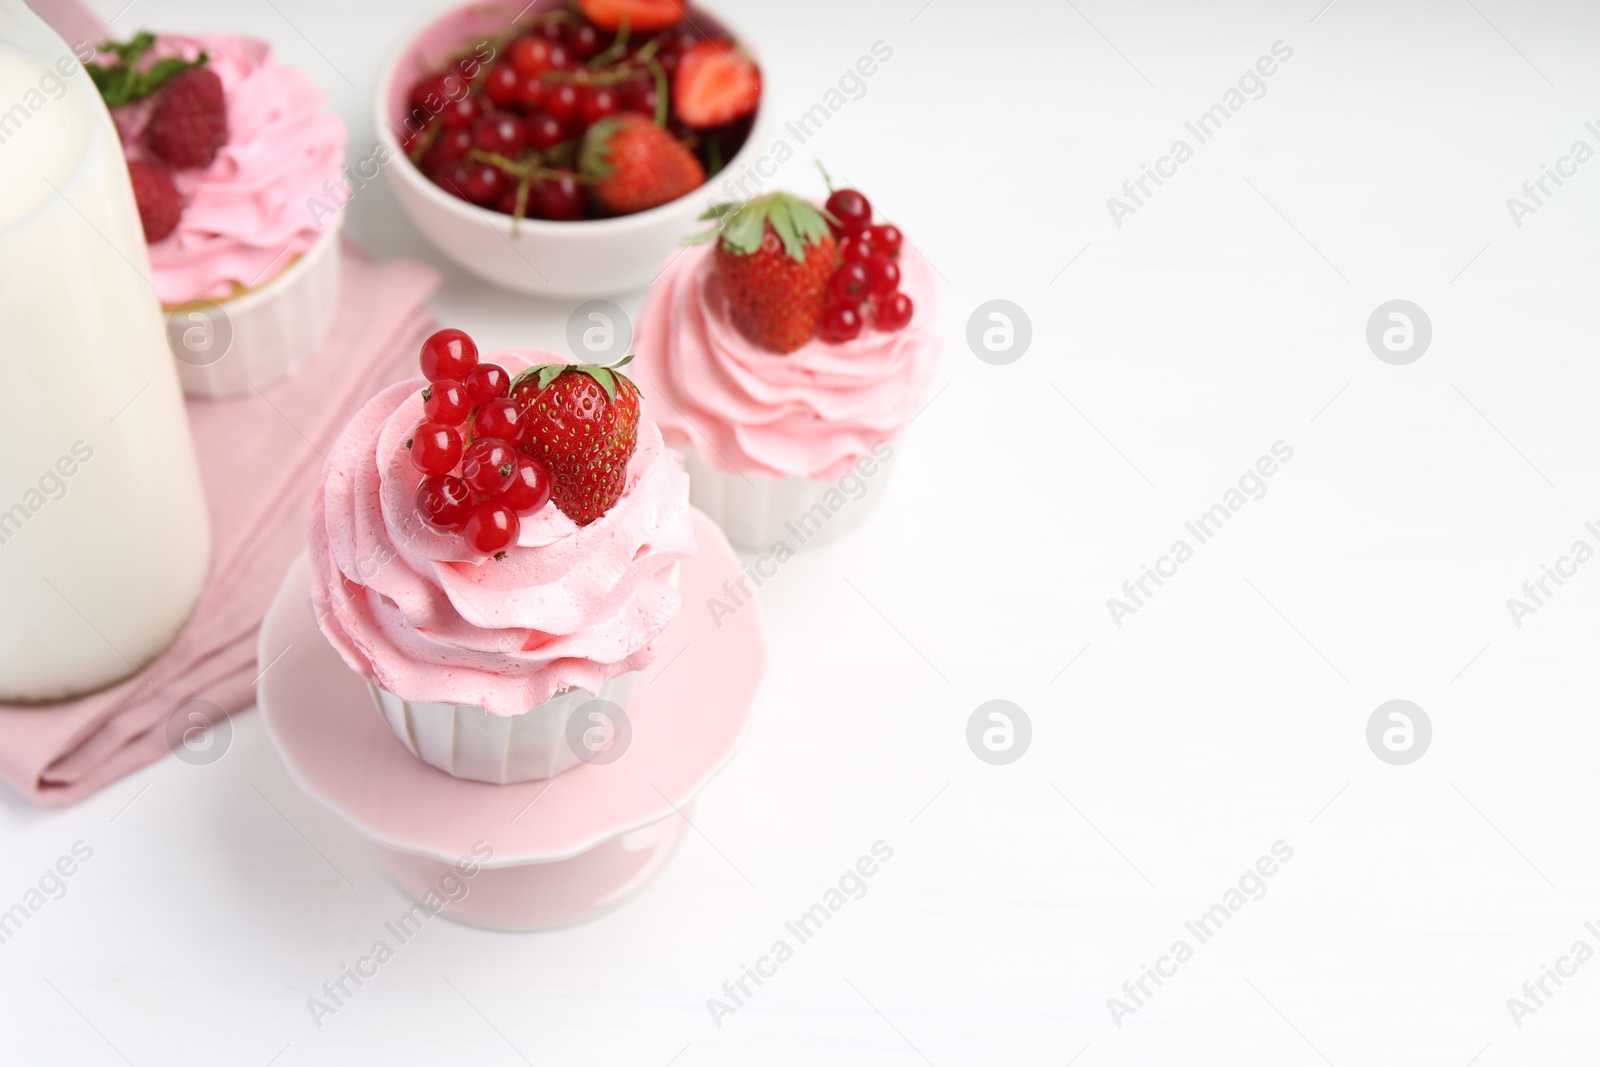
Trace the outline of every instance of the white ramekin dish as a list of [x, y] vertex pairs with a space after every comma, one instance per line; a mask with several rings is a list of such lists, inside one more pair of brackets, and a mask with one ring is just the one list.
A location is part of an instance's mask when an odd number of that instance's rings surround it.
[[165, 311], [168, 340], [185, 394], [193, 397], [220, 398], [249, 392], [289, 373], [316, 350], [332, 326], [338, 309], [341, 265], [340, 240], [343, 212], [331, 219], [312, 247], [265, 284], [224, 300], [190, 302]]
[[585, 720], [576, 727], [579, 732], [607, 726], [597, 719], [590, 721], [593, 701], [608, 701], [627, 713], [638, 688], [641, 672], [631, 671], [605, 682], [598, 695], [582, 689], [570, 689], [517, 716], [496, 716], [477, 706], [408, 702], [368, 682], [382, 717], [415, 757], [455, 777], [498, 784], [507, 784], [550, 778], [574, 767], [588, 755], [581, 742], [575, 746], [569, 738], [575, 716]]
[[690, 446], [681, 451], [689, 475], [691, 504], [714, 520], [735, 547], [751, 552], [767, 552], [781, 543], [794, 552], [805, 546], [825, 544], [857, 528], [883, 497], [899, 439], [878, 447], [888, 455], [870, 454], [858, 458], [854, 471], [837, 480], [796, 477], [775, 478], [758, 474], [729, 473], [707, 465]]
[[[431, 67], [467, 43], [501, 30], [521, 5], [505, 8], [479, 3], [454, 8], [430, 18], [405, 35], [379, 71], [373, 114], [380, 152], [402, 208], [428, 240], [464, 269], [490, 282], [516, 291], [550, 297], [605, 296], [648, 287], [662, 263], [684, 238], [707, 227], [699, 218], [711, 203], [753, 195], [747, 184], [744, 194], [731, 196], [721, 188], [726, 177], [752, 173], [758, 186], [769, 177], [751, 166], [766, 149], [766, 99], [762, 101], [749, 136], [724, 169], [690, 194], [650, 210], [609, 219], [568, 222], [513, 218], [448, 195], [405, 158], [397, 135], [407, 111], [407, 94], [418, 71]], [[720, 16], [696, 20], [707, 33], [725, 32], [754, 56], [749, 39]], [[523, 10], [533, 15], [560, 5], [560, 0], [538, 0]]]

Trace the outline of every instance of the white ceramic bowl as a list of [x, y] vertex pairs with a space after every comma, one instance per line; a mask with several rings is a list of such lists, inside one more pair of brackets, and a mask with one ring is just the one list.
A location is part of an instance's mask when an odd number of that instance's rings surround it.
[[[748, 138], [724, 169], [696, 191], [655, 209], [610, 219], [570, 222], [524, 219], [514, 227], [512, 218], [454, 197], [439, 188], [402, 155], [397, 134], [408, 109], [407, 94], [419, 71], [440, 67], [444, 57], [468, 43], [503, 29], [520, 8], [472, 3], [431, 17], [404, 36], [381, 68], [374, 103], [374, 124], [398, 200], [417, 228], [449, 258], [487, 281], [522, 292], [548, 297], [599, 297], [648, 287], [662, 263], [683, 238], [706, 227], [698, 218], [709, 204], [731, 198], [721, 188], [724, 177], [740, 175], [765, 149], [766, 106], [764, 98]], [[724, 32], [753, 54], [749, 39], [720, 17], [709, 17], [703, 5], [696, 4], [696, 24], [709, 34]], [[539, 0], [525, 10], [534, 15], [561, 5], [561, 0]]]

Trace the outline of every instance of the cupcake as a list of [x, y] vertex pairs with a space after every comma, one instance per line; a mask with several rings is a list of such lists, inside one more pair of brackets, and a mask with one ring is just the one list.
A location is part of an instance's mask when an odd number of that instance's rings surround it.
[[682, 450], [691, 479], [691, 502], [718, 522], [733, 544], [753, 551], [788, 550], [830, 539], [858, 525], [882, 494], [897, 436], [920, 408], [937, 371], [939, 342], [930, 329], [938, 296], [931, 269], [891, 224], [873, 224], [871, 206], [858, 191], [833, 191], [824, 209], [782, 192], [712, 209], [719, 222], [701, 246], [679, 253], [665, 268], [647, 296], [634, 338], [641, 362], [634, 368], [668, 444]]
[[362, 408], [333, 445], [308, 529], [314, 604], [322, 631], [352, 669], [368, 681], [379, 712], [415, 756], [457, 777], [504, 784], [550, 777], [594, 756], [593, 727], [609, 727], [629, 707], [643, 669], [659, 655], [658, 638], [682, 603], [676, 587], [677, 562], [694, 553], [686, 474], [654, 422], [639, 415], [639, 391], [617, 368], [568, 365], [552, 353], [536, 349], [508, 349], [479, 364], [476, 348], [460, 330], [442, 330], [422, 347], [423, 378], [390, 386]]
[[167, 315], [169, 339], [184, 388], [190, 395], [219, 396], [242, 392], [286, 373], [315, 350], [335, 318], [339, 283], [338, 233], [342, 219], [344, 126], [338, 117], [320, 112], [324, 99], [306, 73], [277, 65], [266, 42], [234, 35], [177, 36], [142, 33], [129, 43], [102, 45], [112, 61], [87, 65], [117, 124], [146, 235], [154, 287]]

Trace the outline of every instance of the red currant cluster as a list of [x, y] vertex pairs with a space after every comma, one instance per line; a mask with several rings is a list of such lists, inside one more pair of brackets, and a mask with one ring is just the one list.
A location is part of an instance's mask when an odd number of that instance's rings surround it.
[[424, 417], [407, 443], [413, 465], [425, 475], [415, 495], [419, 514], [436, 530], [458, 532], [473, 550], [495, 556], [517, 541], [521, 517], [541, 510], [550, 499], [551, 479], [544, 465], [517, 450], [524, 430], [522, 408], [510, 396], [511, 377], [500, 365], [478, 362], [478, 349], [466, 332], [446, 328], [431, 335], [421, 346], [421, 370], [430, 383], [423, 391]]
[[708, 159], [730, 159], [748, 134], [748, 122], [713, 131], [692, 128], [678, 116], [669, 86], [681, 59], [704, 40], [692, 21], [668, 3], [670, 25], [651, 33], [628, 33], [627, 23], [609, 30], [596, 25], [578, 8], [563, 8], [531, 18], [532, 29], [481, 42], [441, 71], [420, 78], [411, 89], [401, 148], [426, 176], [451, 195], [512, 216], [569, 221], [601, 216], [587, 196], [578, 169], [578, 154], [586, 130], [600, 120], [627, 111], [647, 115]]
[[879, 330], [896, 331], [906, 327], [913, 315], [913, 301], [899, 289], [901, 276], [898, 259], [903, 241], [901, 230], [889, 223], [873, 224], [873, 211], [867, 198], [859, 191], [849, 188], [832, 191], [824, 206], [838, 223], [832, 226], [838, 245], [840, 262], [830, 280], [826, 308], [818, 331], [824, 342], [839, 343], [855, 339], [869, 322]]

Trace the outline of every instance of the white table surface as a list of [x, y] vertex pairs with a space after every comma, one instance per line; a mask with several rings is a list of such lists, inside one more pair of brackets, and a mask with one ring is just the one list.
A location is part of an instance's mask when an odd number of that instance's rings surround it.
[[[766, 57], [767, 105], [786, 118], [805, 110], [879, 39], [894, 55], [784, 171], [781, 184], [814, 193], [813, 154], [868, 193], [944, 274], [942, 392], [914, 425], [880, 513], [852, 539], [789, 563], [762, 592], [771, 672], [748, 744], [701, 800], [695, 833], [660, 881], [620, 913], [565, 932], [518, 937], [433, 922], [319, 1029], [306, 1003], [408, 906], [356, 832], [293, 787], [254, 714], [237, 716], [231, 749], [210, 767], [163, 760], [66, 812], [0, 804], [0, 909], [81, 839], [94, 856], [0, 953], [0, 1061], [10, 1064], [889, 1064], [1578, 1064], [1599, 1058], [1600, 961], [1587, 963], [1518, 1028], [1505, 1003], [1600, 921], [1594, 639], [1600, 616], [1600, 564], [1587, 565], [1518, 629], [1504, 603], [1600, 518], [1595, 440], [1599, 162], [1590, 162], [1519, 229], [1504, 202], [1600, 118], [1600, 9], [1575, 3], [1442, 0], [1165, 4], [900, 2], [750, 5], [738, 15]], [[393, 39], [431, 3], [136, 1], [117, 27], [256, 32], [314, 75], [365, 149], [371, 78]], [[482, 286], [431, 252], [381, 182], [353, 201], [348, 231], [378, 256], [419, 258], [443, 270], [438, 313], [488, 346], [560, 343], [570, 309]], [[1135, 615], [1115, 626], [1105, 603], [1280, 439], [1294, 458]], [[869, 887], [719, 1028], [706, 1005], [879, 839], [895, 850]], [[1294, 57], [1120, 229], [1105, 204], [1280, 39]], [[1107, 1004], [1280, 839], [1294, 857], [1135, 1014], [1114, 1023]], [[1007, 367], [980, 363], [964, 342], [968, 314], [993, 297], [1015, 301], [1032, 318], [1032, 347]], [[1395, 297], [1427, 310], [1433, 345], [1409, 367], [1380, 363], [1364, 341], [1368, 315]], [[1367, 749], [1368, 715], [1394, 697], [1426, 708], [1434, 740], [1419, 762], [1391, 767]], [[971, 711], [1002, 697], [1031, 716], [1032, 747], [1009, 767], [980, 763], [964, 740]]]

